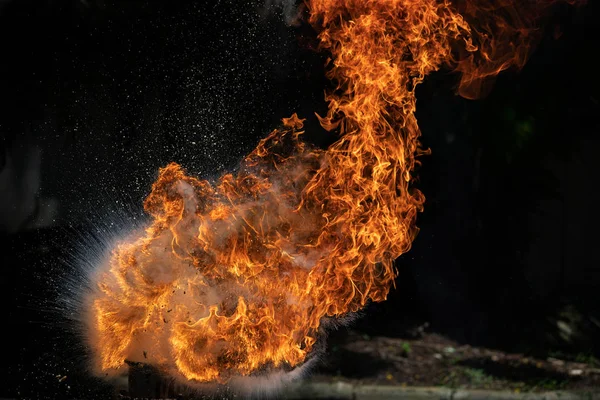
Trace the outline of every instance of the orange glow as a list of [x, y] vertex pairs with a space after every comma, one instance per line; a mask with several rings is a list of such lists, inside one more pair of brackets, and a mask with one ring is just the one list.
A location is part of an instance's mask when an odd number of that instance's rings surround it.
[[317, 339], [323, 318], [340, 316], [360, 310], [369, 301], [385, 301], [397, 275], [393, 261], [409, 250], [417, 232], [416, 219], [425, 198], [413, 185], [416, 157], [425, 152], [418, 146], [420, 133], [415, 115], [416, 105], [415, 88], [430, 73], [448, 65], [461, 73], [459, 92], [469, 98], [482, 94], [485, 79], [513, 65], [522, 66], [534, 39], [530, 25], [542, 9], [535, 1], [517, 9], [506, 0], [496, 2], [419, 0], [312, 0], [307, 4], [311, 23], [318, 31], [322, 49], [331, 53], [328, 75], [338, 87], [327, 95], [330, 110], [321, 120], [322, 127], [339, 132], [339, 140], [325, 151], [302, 142], [303, 120], [296, 115], [283, 119], [283, 125], [261, 141], [235, 174], [225, 174], [214, 184], [188, 176], [177, 163], [162, 168], [143, 207], [153, 220], [143, 236], [122, 242], [115, 248], [104, 272], [99, 274], [91, 308], [93, 345], [101, 371], [119, 370], [126, 360], [148, 362], [192, 381], [225, 383], [235, 375], [247, 375], [264, 368], [297, 366], [305, 360]]

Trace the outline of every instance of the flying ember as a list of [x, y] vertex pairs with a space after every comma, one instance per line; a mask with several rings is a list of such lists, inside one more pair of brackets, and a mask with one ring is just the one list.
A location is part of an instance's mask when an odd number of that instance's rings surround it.
[[126, 370], [126, 360], [148, 363], [183, 381], [227, 383], [236, 377], [297, 368], [309, 360], [327, 324], [362, 309], [368, 301], [384, 302], [397, 276], [393, 261], [409, 250], [417, 232], [416, 218], [426, 199], [414, 186], [416, 158], [425, 152], [419, 145], [415, 90], [428, 74], [447, 66], [460, 74], [459, 94], [475, 99], [488, 89], [489, 78], [510, 67], [523, 65], [549, 1], [510, 1], [370, 0], [309, 0], [309, 21], [318, 33], [322, 50], [331, 53], [327, 74], [337, 87], [327, 94], [329, 112], [320, 119], [322, 126], [339, 134], [337, 142], [324, 151], [303, 142], [303, 120], [294, 114], [273, 131], [243, 160], [237, 172], [225, 174], [213, 183], [190, 176], [175, 162], [162, 168], [143, 206], [152, 219], [144, 232], [121, 241], [93, 275], [94, 288], [86, 297], [87, 333], [98, 371], [119, 373]]

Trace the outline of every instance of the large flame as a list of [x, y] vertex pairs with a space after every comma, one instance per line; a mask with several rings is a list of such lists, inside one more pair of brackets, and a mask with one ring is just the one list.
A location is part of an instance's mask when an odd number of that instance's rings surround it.
[[427, 75], [447, 64], [462, 73], [459, 91], [465, 98], [481, 95], [488, 78], [513, 65], [522, 66], [535, 37], [532, 23], [550, 2], [525, 1], [518, 9], [505, 0], [493, 1], [383, 0], [310, 0], [310, 23], [318, 30], [322, 48], [331, 53], [329, 76], [338, 87], [328, 95], [329, 113], [321, 119], [322, 127], [339, 132], [339, 140], [325, 151], [302, 143], [303, 121], [295, 115], [285, 120], [245, 158], [237, 173], [224, 175], [214, 184], [188, 176], [177, 163], [162, 168], [144, 205], [153, 220], [143, 236], [120, 243], [97, 278], [97, 288], [92, 300], [91, 342], [103, 371], [122, 368], [126, 359], [152, 363], [191, 380], [225, 382], [235, 375], [247, 375], [262, 368], [300, 365], [313, 349], [323, 318], [339, 317], [362, 308], [369, 301], [384, 301], [397, 276], [392, 262], [409, 249], [416, 234], [415, 220], [425, 197], [412, 186], [415, 158], [420, 154], [415, 89]]

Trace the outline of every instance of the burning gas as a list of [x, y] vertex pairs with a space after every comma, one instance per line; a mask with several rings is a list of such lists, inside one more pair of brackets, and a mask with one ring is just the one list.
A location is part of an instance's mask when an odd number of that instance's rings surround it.
[[448, 65], [462, 74], [458, 93], [473, 98], [484, 92], [487, 79], [512, 66], [522, 66], [532, 43], [539, 15], [550, 5], [548, 1], [521, 1], [518, 7], [505, 0], [492, 1], [386, 0], [311, 0], [307, 5], [323, 49], [330, 52], [329, 77], [338, 87], [327, 95], [330, 110], [321, 120], [322, 127], [339, 132], [339, 140], [325, 151], [302, 142], [303, 122], [297, 115], [283, 119], [283, 126], [269, 134], [243, 161], [237, 173], [223, 175], [215, 184], [189, 176], [177, 163], [162, 168], [143, 206], [152, 219], [144, 234], [119, 243], [95, 277], [96, 289], [88, 296], [90, 344], [97, 357], [97, 367], [103, 372], [123, 369], [126, 360], [146, 362], [191, 381], [227, 383], [231, 378], [276, 369], [288, 369], [304, 363], [314, 347], [324, 321], [358, 311], [369, 301], [384, 301], [397, 276], [392, 262], [409, 249], [417, 231], [415, 221], [425, 198], [413, 185], [416, 157], [424, 152], [419, 145], [420, 132], [415, 115], [415, 88], [430, 73]]

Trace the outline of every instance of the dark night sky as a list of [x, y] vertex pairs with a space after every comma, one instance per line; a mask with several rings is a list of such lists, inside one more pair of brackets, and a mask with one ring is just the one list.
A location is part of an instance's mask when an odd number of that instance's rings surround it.
[[[82, 350], [56, 310], [56, 296], [76, 270], [71, 256], [85, 235], [111, 222], [125, 226], [137, 214], [159, 167], [177, 160], [192, 173], [210, 178], [234, 166], [259, 140], [293, 111], [308, 118], [309, 139], [324, 144], [328, 139], [317, 126], [313, 111], [324, 111], [324, 55], [313, 52], [314, 33], [306, 27], [287, 27], [279, 11], [265, 13], [263, 1], [170, 2], [118, 1], [16, 0], [0, 3], [0, 186], [0, 231], [3, 247], [0, 275], [4, 323], [11, 341], [0, 371], [8, 383], [0, 387], [0, 395], [63, 398], [77, 394], [101, 398], [103, 387], [80, 376], [69, 390], [57, 383], [54, 372], [68, 370], [77, 375]], [[520, 72], [509, 71], [498, 78], [493, 92], [483, 100], [471, 101], [454, 96], [455, 77], [443, 71], [430, 77], [418, 91], [418, 117], [425, 143], [434, 153], [422, 158], [418, 184], [427, 197], [426, 210], [419, 219], [420, 232], [412, 250], [398, 261], [398, 286], [387, 303], [370, 307], [370, 315], [357, 324], [358, 329], [390, 335], [412, 321], [429, 321], [434, 329], [463, 341], [513, 347], [534, 341], [548, 326], [535, 324], [571, 304], [590, 322], [581, 327], [588, 338], [600, 332], [592, 319], [600, 320], [600, 256], [598, 251], [600, 152], [600, 75], [594, 62], [598, 44], [598, 2], [591, 1], [584, 9], [559, 8], [527, 66]], [[597, 340], [582, 344], [599, 352]]]

